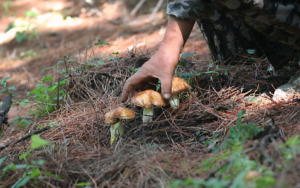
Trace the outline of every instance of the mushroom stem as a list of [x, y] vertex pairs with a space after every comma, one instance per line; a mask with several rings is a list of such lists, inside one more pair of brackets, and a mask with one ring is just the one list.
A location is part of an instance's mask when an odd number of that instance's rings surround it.
[[169, 100], [170, 105], [173, 110], [175, 110], [179, 108], [179, 99], [177, 95], [178, 94], [172, 94], [170, 99]]
[[142, 117], [143, 123], [151, 122], [153, 118], [153, 114], [154, 110], [153, 107], [149, 107], [151, 108], [144, 108], [143, 111], [143, 119]]
[[[110, 144], [113, 145], [116, 140], [118, 135], [120, 136], [123, 136], [124, 132], [124, 129], [122, 120], [119, 120], [118, 122], [111, 125], [110, 129], [111, 137]], [[117, 131], [118, 129], [118, 134], [117, 133], [116, 129]]]

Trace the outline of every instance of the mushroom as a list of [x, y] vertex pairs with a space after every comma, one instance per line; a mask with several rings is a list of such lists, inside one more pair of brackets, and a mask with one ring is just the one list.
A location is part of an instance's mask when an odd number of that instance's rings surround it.
[[171, 98], [169, 100], [170, 105], [173, 110], [175, 110], [179, 108], [179, 99], [177, 95], [177, 93], [181, 91], [189, 88], [189, 85], [182, 79], [178, 77], [173, 77], [172, 82], [172, 89], [171, 94], [172, 92]]
[[256, 178], [261, 176], [260, 175], [256, 170], [251, 170], [244, 176], [246, 177], [244, 177], [246, 181], [251, 181]]
[[144, 123], [152, 121], [153, 113], [154, 112], [153, 105], [158, 106], [165, 106], [167, 105], [164, 101], [160, 93], [157, 92], [153, 90], [146, 90], [144, 91], [143, 91], [134, 96], [130, 101], [131, 103], [137, 105], [135, 106], [143, 107], [143, 119], [142, 117], [143, 123]]
[[124, 132], [124, 129], [122, 119], [131, 119], [135, 117], [135, 112], [127, 108], [121, 107], [117, 107], [117, 108], [105, 114], [105, 123], [110, 124], [111, 124], [110, 129], [111, 137], [110, 144], [113, 145], [118, 135], [117, 134], [116, 130], [118, 130], [118, 133], [120, 137], [123, 136]]

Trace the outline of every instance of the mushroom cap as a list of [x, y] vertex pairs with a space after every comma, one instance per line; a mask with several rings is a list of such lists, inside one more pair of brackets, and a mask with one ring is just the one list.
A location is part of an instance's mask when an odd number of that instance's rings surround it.
[[253, 180], [255, 178], [259, 177], [260, 175], [257, 171], [253, 170], [250, 170], [245, 176], [244, 178], [248, 181]]
[[153, 106], [151, 105], [160, 106], [165, 106], [167, 105], [163, 99], [160, 93], [157, 92], [153, 90], [147, 90], [143, 91], [134, 96], [130, 101], [131, 103], [136, 104], [134, 105], [141, 107], [150, 108]]
[[172, 89], [171, 93], [174, 94], [175, 94], [181, 91], [189, 88], [189, 86], [184, 80], [179, 77], [173, 77], [172, 82]]
[[105, 123], [110, 124], [116, 123], [119, 119], [131, 119], [135, 117], [135, 112], [127, 108], [122, 107], [118, 107], [113, 110], [112, 110], [105, 114]]

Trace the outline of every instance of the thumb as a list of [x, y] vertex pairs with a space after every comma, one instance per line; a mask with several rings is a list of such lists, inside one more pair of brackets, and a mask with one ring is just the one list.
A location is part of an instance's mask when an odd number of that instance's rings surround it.
[[171, 98], [172, 82], [172, 76], [166, 76], [168, 77], [164, 77], [160, 80], [161, 82], [161, 92], [164, 99], [169, 100]]

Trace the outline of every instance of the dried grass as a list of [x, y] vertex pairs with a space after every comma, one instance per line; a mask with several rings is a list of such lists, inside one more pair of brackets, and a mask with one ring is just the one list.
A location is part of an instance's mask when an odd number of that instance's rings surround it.
[[[191, 90], [182, 93], [182, 99], [181, 108], [172, 114], [168, 108], [156, 108], [156, 120], [144, 126], [141, 121], [141, 110], [133, 108], [136, 112], [136, 119], [125, 121], [126, 135], [113, 147], [109, 147], [109, 126], [104, 124], [104, 114], [112, 108], [119, 105], [119, 97], [126, 79], [132, 74], [131, 70], [140, 66], [149, 58], [149, 54], [139, 54], [135, 52], [128, 52], [123, 59], [108, 62], [102, 66], [71, 74], [68, 78], [70, 83], [66, 88], [68, 96], [60, 110], [31, 125], [32, 131], [41, 125], [46, 126], [51, 122], [61, 126], [51, 128], [39, 134], [42, 138], [52, 142], [53, 146], [36, 150], [27, 157], [26, 162], [35, 159], [43, 159], [49, 162], [41, 170], [62, 176], [62, 180], [51, 179], [41, 180], [38, 187], [72, 187], [79, 182], [89, 182], [95, 187], [167, 187], [173, 179], [204, 178], [208, 175], [204, 172], [196, 173], [195, 169], [199, 168], [199, 163], [206, 158], [217, 154], [209, 154], [207, 147], [196, 139], [195, 132], [200, 131], [199, 136], [205, 136], [208, 141], [213, 134], [220, 133], [221, 138], [225, 137], [230, 126], [234, 126], [237, 119], [237, 112], [241, 110], [248, 111], [243, 121], [266, 126], [272, 116], [276, 122], [285, 132], [288, 137], [299, 133], [300, 129], [296, 129], [294, 125], [300, 122], [296, 117], [300, 108], [298, 103], [294, 102], [277, 104], [268, 97], [260, 104], [243, 100], [246, 95], [258, 93], [271, 85], [264, 80], [255, 79], [266, 74], [267, 64], [259, 59], [250, 65], [243, 63], [233, 66], [220, 66], [226, 68], [230, 74], [224, 80], [224, 75], [215, 77], [213, 82], [209, 81], [209, 75], [201, 75], [188, 80], [193, 81]], [[27, 139], [18, 143], [11, 144], [0, 152], [2, 156], [9, 156], [1, 166], [3, 167], [10, 163], [24, 163], [24, 161], [19, 161], [18, 156], [26, 152], [31, 141]], [[13, 142], [30, 132], [29, 127], [18, 134], [8, 128], [0, 140], [2, 144]], [[22, 174], [12, 172], [0, 181], [0, 186], [5, 187], [11, 186]], [[201, 66], [186, 68], [182, 68], [184, 72], [201, 70]], [[32, 181], [26, 187], [35, 187]], [[258, 84], [266, 88], [257, 87]], [[242, 88], [247, 88], [244, 93]], [[191, 97], [185, 97], [187, 93]]]

